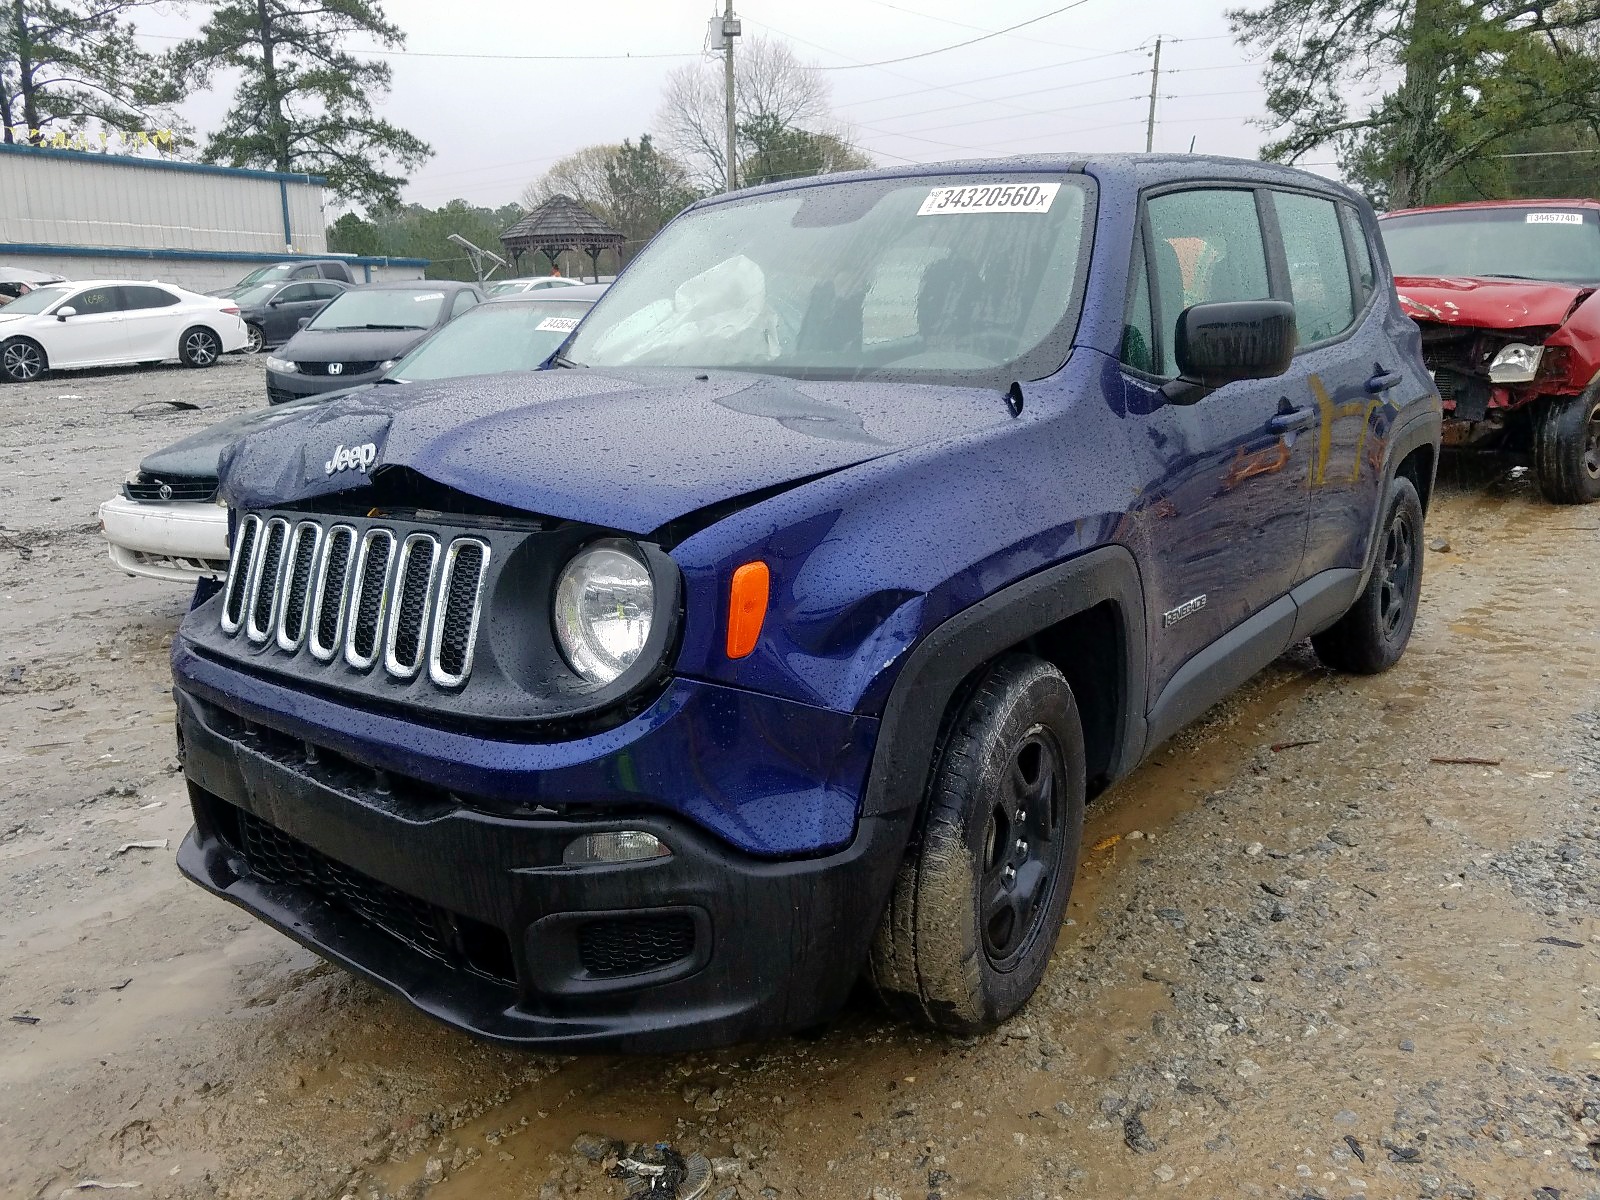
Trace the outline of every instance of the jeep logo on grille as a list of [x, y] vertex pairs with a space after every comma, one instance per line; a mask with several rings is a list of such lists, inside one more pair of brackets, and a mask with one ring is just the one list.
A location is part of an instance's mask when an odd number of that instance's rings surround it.
[[348, 448], [340, 444], [330, 459], [325, 465], [325, 472], [329, 475], [349, 469], [354, 469], [365, 472], [370, 468], [376, 457], [376, 447], [374, 443], [370, 442]]

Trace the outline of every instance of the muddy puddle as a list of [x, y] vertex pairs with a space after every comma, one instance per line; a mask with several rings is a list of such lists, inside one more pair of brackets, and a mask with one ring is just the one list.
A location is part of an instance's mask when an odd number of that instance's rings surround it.
[[[54, 1199], [83, 1180], [140, 1184], [133, 1197], [444, 1200], [621, 1196], [581, 1135], [670, 1145], [716, 1162], [712, 1199], [1186, 1197], [1600, 1197], [1600, 1026], [1594, 1009], [1600, 932], [1600, 611], [1592, 585], [1600, 512], [1545, 507], [1524, 478], [1474, 464], [1447, 466], [1428, 525], [1430, 552], [1423, 608], [1408, 658], [1376, 680], [1334, 676], [1298, 647], [1092, 806], [1067, 926], [1038, 997], [1005, 1030], [969, 1042], [932, 1037], [889, 1021], [860, 995], [830, 1027], [806, 1037], [668, 1058], [567, 1058], [500, 1051], [445, 1030], [177, 879], [171, 855], [189, 822], [173, 758], [164, 650], [186, 600], [169, 587], [115, 576], [85, 523], [140, 451], [257, 401], [255, 364], [229, 364], [230, 377], [147, 371], [73, 380], [84, 424], [63, 431], [48, 414], [53, 384], [5, 391], [0, 463], [16, 474], [52, 437], [76, 448], [48, 495], [14, 494], [0, 553], [0, 771], [0, 1196]], [[206, 410], [156, 419], [128, 416], [138, 402], [196, 396]], [[167, 838], [167, 851], [119, 848]]]

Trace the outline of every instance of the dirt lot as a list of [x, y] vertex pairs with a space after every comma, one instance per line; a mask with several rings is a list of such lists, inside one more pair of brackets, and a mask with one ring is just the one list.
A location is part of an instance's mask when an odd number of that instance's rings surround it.
[[[1600, 1198], [1600, 973], [1600, 616], [1595, 579], [1600, 511], [1548, 508], [1521, 478], [1448, 468], [1428, 524], [1433, 553], [1417, 633], [1403, 665], [1376, 681], [1331, 676], [1299, 649], [1170, 746], [1092, 809], [1085, 864], [1052, 969], [1034, 1003], [1003, 1032], [966, 1043], [928, 1037], [888, 1022], [863, 1001], [823, 1035], [669, 1059], [567, 1059], [493, 1050], [438, 1027], [179, 879], [169, 851], [117, 850], [130, 841], [180, 838], [189, 823], [172, 745], [165, 648], [188, 600], [182, 589], [113, 574], [95, 529], [95, 507], [143, 452], [263, 399], [258, 364], [235, 358], [208, 372], [117, 372], [0, 388], [0, 719], [0, 912], [0, 1196], [53, 1199], [86, 1180], [138, 1186], [135, 1197], [598, 1197], [622, 1192], [588, 1156], [604, 1148], [584, 1133], [668, 1143], [716, 1159], [711, 1198], [1189, 1196]], [[131, 416], [143, 400], [197, 402], [202, 410]]]

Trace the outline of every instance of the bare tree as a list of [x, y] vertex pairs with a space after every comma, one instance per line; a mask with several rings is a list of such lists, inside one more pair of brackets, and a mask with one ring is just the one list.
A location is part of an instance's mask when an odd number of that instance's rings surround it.
[[[794, 130], [825, 137], [844, 150], [853, 151], [847, 130], [832, 118], [828, 85], [812, 67], [798, 58], [787, 42], [754, 36], [738, 46], [735, 59], [735, 106], [741, 159], [751, 151], [747, 130]], [[679, 67], [668, 76], [656, 124], [664, 142], [687, 165], [696, 184], [710, 191], [727, 187], [723, 69], [716, 59], [708, 59]], [[859, 152], [843, 156], [852, 166], [860, 165]]]
[[605, 210], [609, 200], [608, 170], [613, 168], [622, 147], [617, 144], [598, 144], [585, 147], [556, 161], [541, 176], [526, 187], [519, 199], [524, 208], [530, 210], [556, 195], [564, 195], [599, 210]]

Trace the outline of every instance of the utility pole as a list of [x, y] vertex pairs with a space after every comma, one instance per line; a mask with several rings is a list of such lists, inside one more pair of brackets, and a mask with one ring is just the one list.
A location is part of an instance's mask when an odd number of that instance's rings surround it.
[[1157, 100], [1157, 93], [1161, 56], [1162, 40], [1159, 36], [1155, 41], [1147, 121], [1145, 150], [1147, 154], [1153, 150], [1153, 139], [1155, 124]]
[[725, 0], [722, 28], [722, 41], [725, 59], [725, 191], [733, 191], [737, 186], [734, 39], [741, 33], [741, 23], [734, 15], [733, 0]]

